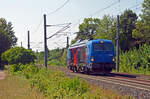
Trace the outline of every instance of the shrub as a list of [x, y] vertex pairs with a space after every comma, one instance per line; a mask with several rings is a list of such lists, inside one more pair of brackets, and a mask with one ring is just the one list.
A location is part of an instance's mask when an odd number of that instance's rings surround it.
[[8, 50], [2, 54], [2, 60], [9, 63], [10, 64], [27, 64], [33, 62], [34, 62], [35, 57], [36, 59], [34, 52], [33, 52], [30, 50], [26, 49], [22, 47], [14, 47], [16, 48], [12, 48]]
[[31, 81], [31, 87], [34, 88], [32, 87], [37, 87], [39, 91], [46, 95], [47, 96], [53, 99], [59, 98], [57, 99], [61, 99], [65, 98], [64, 99], [68, 98], [68, 99], [72, 97], [80, 97], [82, 96], [89, 91], [89, 85], [84, 81], [82, 81], [78, 78], [70, 79], [72, 78], [66, 77], [65, 78], [65, 74], [63, 72], [59, 71], [54, 71], [56, 72], [49, 70], [45, 69], [41, 69], [37, 75], [33, 76], [32, 80]]
[[[58, 71], [49, 70], [45, 68], [38, 68], [31, 64], [29, 65], [24, 65], [18, 64], [20, 65], [12, 65], [9, 70], [11, 71], [11, 73], [19, 74], [19, 76], [24, 77], [30, 80], [31, 88], [39, 89], [37, 90], [41, 92], [46, 96], [48, 96], [45, 98], [54, 99], [102, 99], [116, 99], [116, 96], [120, 99], [122, 99], [118, 97], [121, 97], [122, 96], [115, 95], [112, 93], [108, 96], [108, 92], [105, 93], [105, 95], [103, 95], [104, 91], [100, 89], [93, 88], [84, 80], [79, 79], [78, 77], [72, 78], [66, 77], [64, 72]], [[123, 99], [128, 99], [129, 99], [128, 97], [126, 98]]]
[[142, 45], [144, 46], [140, 46], [140, 48], [138, 50], [135, 48], [127, 52], [121, 54], [120, 57], [120, 71], [124, 72], [133, 73], [149, 74], [150, 74], [150, 46], [148, 45]]
[[54, 98], [63, 98], [80, 97], [86, 97], [83, 95], [87, 93], [88, 91], [89, 93], [89, 84], [88, 84], [84, 81], [82, 81], [78, 78], [77, 77], [73, 79], [66, 77], [64, 73], [60, 71], [55, 71], [49, 70], [45, 68], [40, 68], [42, 69], [37, 68], [33, 65], [26, 65], [18, 64], [20, 65], [15, 64], [10, 66], [9, 71], [13, 74], [20, 74], [24, 76], [25, 78], [29, 79], [31, 84], [31, 88], [33, 88], [35, 87], [46, 96], [47, 96], [53, 99]]

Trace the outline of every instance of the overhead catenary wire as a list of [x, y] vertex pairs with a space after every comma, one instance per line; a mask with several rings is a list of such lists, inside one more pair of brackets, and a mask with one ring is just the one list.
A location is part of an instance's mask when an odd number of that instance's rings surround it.
[[[120, 1], [122, 0], [117, 0], [119, 1], [114, 2], [106, 7], [103, 8], [98, 10], [98, 11], [95, 12], [89, 15], [91, 17], [97, 14], [98, 13], [105, 11], [105, 10], [110, 8], [115, 5], [119, 3], [119, 9], [120, 7]], [[141, 7], [140, 4], [141, 6], [141, 3], [138, 4], [136, 1], [136, 5], [134, 5], [130, 7], [128, 7], [128, 9], [138, 10], [139, 11]], [[73, 28], [77, 26], [81, 21], [83, 18], [79, 18], [78, 21], [78, 23], [77, 21], [74, 25], [73, 24], [71, 28]], [[70, 32], [70, 36], [71, 34], [74, 35], [74, 33], [72, 32]], [[119, 11], [120, 14], [122, 12], [120, 8]], [[135, 8], [136, 8], [137, 9], [135, 9]], [[140, 6], [140, 7], [139, 7], [139, 6]]]
[[[92, 17], [96, 14], [102, 12], [107, 9], [119, 3], [120, 3], [121, 0], [118, 0], [114, 2], [107, 6], [96, 11], [95, 12], [88, 15], [85, 17]], [[80, 18], [79, 17], [78, 22], [76, 22], [73, 26], [73, 28], [77, 26], [77, 25], [82, 21], [80, 20], [84, 18]], [[74, 34], [75, 33], [71, 34], [74, 35]]]
[[119, 1], [121, 0], [116, 0], [118, 1], [114, 2], [111, 4], [101, 9], [100, 9], [93, 13], [88, 16], [92, 16], [91, 17], [98, 13], [102, 12], [107, 9], [121, 2]]
[[72, 23], [70, 23], [66, 26], [65, 26], [55, 33], [46, 39], [49, 39], [61, 32], [69, 28], [71, 26], [68, 26]]
[[[111, 7], [120, 2], [120, 0], [116, 0], [118, 1], [114, 2], [111, 4], [101, 9], [100, 9], [93, 13], [88, 15], [87, 17], [90, 16], [96, 15], [95, 14], [103, 11]], [[67, 0], [64, 4], [52, 12], [47, 14], [48, 15], [52, 14], [56, 12], [60, 9], [64, 7], [69, 1], [70, 0]], [[80, 20], [84, 18], [80, 18], [78, 21], [73, 27], [75, 27], [82, 21]], [[73, 31], [72, 33], [74, 34]], [[70, 32], [70, 34], [71, 34], [71, 33]]]
[[43, 19], [42, 17], [39, 23], [33, 32], [33, 34], [37, 32], [42, 24]]
[[65, 3], [53, 11], [47, 14], [47, 16], [53, 14], [63, 8], [70, 0], [66, 0], [68, 1], [65, 1]]
[[[116, 4], [120, 3], [121, 0], [118, 0], [105, 7], [98, 10], [93, 13], [88, 15], [89, 17], [92, 16], [93, 16], [104, 11], [105, 11], [105, 10], [110, 8]], [[48, 15], [54, 14], [54, 13], [58, 11], [66, 5], [69, 1], [69, 0], [66, 1], [66, 2], [55, 10], [47, 14]], [[83, 19], [83, 16], [81, 19], [80, 17], [74, 25], [71, 25], [71, 28], [74, 28], [78, 25], [79, 25], [79, 22], [80, 24]], [[135, 8], [135, 6], [137, 11], [139, 9], [138, 5], [140, 4], [135, 3], [137, 4], [129, 8], [131, 9]], [[74, 35], [74, 32], [70, 32], [70, 36], [71, 34]], [[138, 9], [137, 10], [137, 8], [138, 8]], [[120, 10], [120, 12], [121, 12], [121, 11]], [[72, 23], [73, 23], [73, 22], [72, 21]], [[59, 25], [58, 24], [58, 26], [59, 26]], [[72, 30], [73, 29], [71, 29], [71, 30]]]
[[[117, 4], [120, 3], [121, 0], [118, 0], [109, 5], [96, 11], [93, 13], [88, 15], [88, 17], [92, 17], [98, 13], [102, 12], [107, 9], [112, 7], [113, 6]], [[137, 4], [130, 7], [128, 8], [131, 9], [132, 9], [136, 7], [136, 8], [142, 4], [140, 2], [139, 4], [135, 3]], [[79, 17], [78, 22], [76, 22], [74, 26], [72, 28], [76, 27], [81, 21], [82, 18], [80, 18]], [[121, 12], [119, 8], [119, 13], [117, 14], [121, 14]], [[119, 5], [120, 5], [121, 4], [119, 4]], [[120, 9], [120, 6], [119, 7]], [[138, 9], [139, 9], [139, 8], [138, 7]]]
[[[140, 3], [138, 4], [137, 4], [127, 8], [128, 9], [134, 10], [138, 10], [138, 9], [142, 8], [141, 3]], [[119, 12], [118, 15], [122, 13], [123, 12]]]
[[[39, 45], [43, 44], [43, 42], [31, 42], [31, 44], [32, 48], [36, 48], [40, 46]], [[34, 44], [36, 45], [33, 45]]]
[[[95, 14], [100, 12], [113, 6], [119, 2], [121, 1], [119, 0], [115, 1], [117, 2], [112, 3], [112, 4], [107, 6], [107, 7], [101, 9], [93, 13], [88, 15], [88, 16], [92, 16], [95, 15]], [[69, 1], [70, 0], [67, 0], [64, 4], [52, 12], [47, 14], [48, 15], [52, 14], [56, 12], [65, 6]], [[72, 27], [74, 27], [80, 23], [82, 18], [80, 18], [78, 22]], [[50, 38], [53, 36], [55, 35], [53, 35], [49, 37]], [[72, 33], [74, 34], [73, 31]], [[60, 32], [60, 31], [59, 30], [59, 32]], [[70, 32], [70, 34], [71, 34], [71, 33]], [[47, 38], [47, 39], [48, 39], [48, 38]]]
[[62, 23], [64, 24], [60, 24], [50, 25], [45, 25], [48, 27], [54, 26], [57, 27], [63, 27], [68, 24], [71, 24], [69, 23]]

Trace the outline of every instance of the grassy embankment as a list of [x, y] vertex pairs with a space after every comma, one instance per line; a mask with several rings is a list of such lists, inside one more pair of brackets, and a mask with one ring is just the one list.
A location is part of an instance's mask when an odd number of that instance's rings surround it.
[[123, 96], [112, 91], [108, 90], [104, 90], [96, 87], [89, 84], [84, 80], [80, 80], [80, 79], [76, 77], [77, 78], [72, 79], [68, 77], [66, 77], [64, 73], [59, 71], [54, 71], [48, 70], [44, 68], [40, 69], [37, 68], [33, 65], [14, 65], [10, 67], [9, 72], [10, 72], [8, 78], [4, 80], [0, 81], [0, 85], [2, 86], [0, 90], [1, 90], [3, 99], [7, 99], [8, 96], [12, 97], [11, 99], [21, 99], [25, 98], [26, 99], [32, 99], [36, 98], [41, 99], [45, 98], [54, 99], [99, 99], [131, 99], [131, 98], [127, 96]]
[[16, 76], [12, 76], [8, 75], [9, 76], [5, 78], [7, 79], [1, 80], [0, 81], [0, 99], [45, 99], [44, 95], [36, 90], [34, 89], [31, 90], [30, 86], [29, 81], [21, 77]]

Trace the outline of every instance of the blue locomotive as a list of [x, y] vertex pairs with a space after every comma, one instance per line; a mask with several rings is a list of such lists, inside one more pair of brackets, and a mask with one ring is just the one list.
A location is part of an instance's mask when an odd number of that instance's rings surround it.
[[114, 46], [111, 40], [99, 39], [95, 40], [90, 40], [78, 41], [74, 44], [72, 45], [68, 48], [67, 59], [68, 68], [74, 72], [88, 72], [86, 73], [95, 72], [108, 73], [112, 71], [112, 69], [115, 69], [115, 51]]

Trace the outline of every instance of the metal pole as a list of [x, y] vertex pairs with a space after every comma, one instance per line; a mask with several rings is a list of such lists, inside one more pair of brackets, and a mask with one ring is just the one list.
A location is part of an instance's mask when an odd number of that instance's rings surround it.
[[30, 49], [30, 32], [28, 30], [28, 49]]
[[36, 65], [38, 68], [38, 50], [36, 50]]
[[21, 43], [21, 48], [22, 46], [22, 41]]
[[117, 46], [116, 51], [116, 59], [117, 57], [116, 62], [117, 72], [119, 72], [119, 31], [120, 33], [119, 24], [119, 15], [117, 15], [117, 27], [116, 40], [117, 40], [116, 43], [116, 48]]
[[47, 30], [46, 25], [46, 14], [44, 14], [44, 50], [45, 62], [45, 66], [47, 69], [47, 33], [45, 32], [47, 32], [46, 28]]
[[69, 37], [67, 35], [67, 44], [66, 48], [68, 49], [69, 45]]

